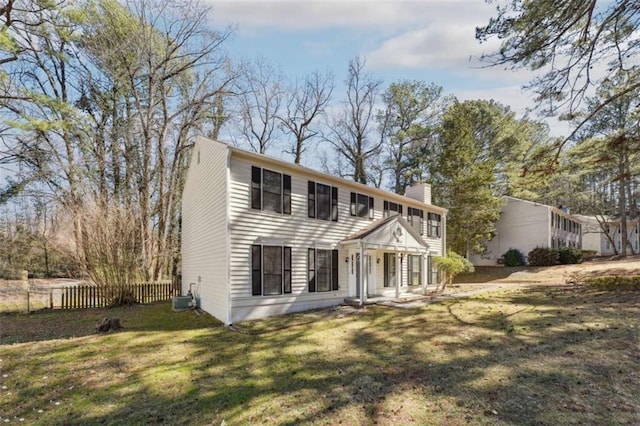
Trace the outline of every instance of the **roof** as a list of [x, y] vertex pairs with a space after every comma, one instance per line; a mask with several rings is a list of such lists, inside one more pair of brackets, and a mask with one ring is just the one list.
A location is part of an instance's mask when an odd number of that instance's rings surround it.
[[533, 201], [526, 200], [511, 196], [504, 196], [505, 199], [512, 200], [518, 202], [526, 203], [531, 205], [540, 207], [547, 208], [558, 214], [575, 220], [580, 221], [579, 215], [574, 215], [556, 207], [537, 202]]
[[274, 164], [280, 168], [294, 170], [298, 172], [319, 178], [325, 181], [330, 181], [355, 188], [356, 191], [365, 191], [373, 193], [390, 200], [394, 200], [406, 204], [411, 204], [439, 214], [446, 215], [449, 210], [432, 204], [426, 204], [415, 199], [352, 181], [325, 173], [306, 167], [288, 162], [262, 154], [242, 149], [222, 142], [200, 137], [203, 140], [221, 144], [227, 146], [231, 153], [243, 158]]
[[362, 240], [366, 240], [368, 236], [372, 235], [377, 231], [395, 222], [397, 222], [420, 244], [425, 247], [429, 246], [423, 239], [401, 215], [394, 215], [374, 221], [359, 231], [346, 237], [341, 243], [352, 242]]

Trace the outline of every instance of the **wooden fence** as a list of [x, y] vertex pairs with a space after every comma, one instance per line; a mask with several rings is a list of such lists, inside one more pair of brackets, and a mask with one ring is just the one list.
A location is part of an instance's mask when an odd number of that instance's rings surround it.
[[154, 283], [142, 283], [117, 286], [113, 288], [103, 288], [93, 285], [85, 284], [61, 287], [60, 292], [59, 304], [54, 302], [53, 297], [51, 295], [50, 308], [71, 309], [105, 307], [110, 306], [113, 302], [116, 295], [122, 292], [126, 293], [130, 300], [143, 304], [169, 300], [173, 297], [180, 294], [180, 287], [171, 282], [156, 282]]

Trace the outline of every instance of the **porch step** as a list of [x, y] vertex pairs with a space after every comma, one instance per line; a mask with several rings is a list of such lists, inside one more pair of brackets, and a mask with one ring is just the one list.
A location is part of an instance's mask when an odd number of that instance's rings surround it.
[[[344, 304], [347, 305], [357, 307], [361, 306], [360, 305], [360, 299], [358, 298], [345, 298], [344, 300]], [[369, 298], [365, 300], [364, 305], [372, 305], [376, 304], [376, 301]]]
[[[374, 304], [389, 306], [394, 305], [410, 305], [414, 303], [432, 299], [432, 296], [427, 295], [405, 294], [398, 298], [380, 295], [370, 296], [365, 300], [364, 305], [376, 305]], [[344, 304], [356, 307], [360, 306], [360, 298], [351, 297], [351, 298], [344, 298]]]

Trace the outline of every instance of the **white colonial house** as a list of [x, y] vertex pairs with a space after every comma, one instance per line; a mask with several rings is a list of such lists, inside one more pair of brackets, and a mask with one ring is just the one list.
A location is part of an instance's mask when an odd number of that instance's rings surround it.
[[570, 214], [569, 210], [565, 208], [560, 208], [512, 197], [506, 195], [499, 220], [495, 223], [496, 229], [494, 238], [488, 242], [486, 254], [471, 256], [471, 262], [475, 265], [497, 265], [502, 256], [511, 248], [520, 250], [526, 257], [531, 250], [537, 247], [557, 248], [564, 247], [582, 248], [581, 229], [583, 223], [575, 216]]
[[[577, 216], [584, 222], [583, 231], [583, 249], [595, 251], [597, 255], [606, 256], [620, 253], [622, 246], [622, 231], [621, 222], [619, 218], [607, 216]], [[636, 254], [640, 253], [640, 219], [627, 218], [627, 254]]]
[[435, 282], [436, 272], [432, 265], [432, 257], [442, 255], [444, 248], [447, 210], [430, 204], [431, 187], [426, 183], [413, 186], [402, 196], [319, 172], [280, 160], [203, 138], [197, 138], [187, 176], [182, 201], [182, 270], [183, 294], [190, 290], [199, 297], [201, 308], [227, 324], [245, 320], [341, 304], [348, 297], [364, 304], [370, 296], [399, 296], [425, 292], [428, 284]]

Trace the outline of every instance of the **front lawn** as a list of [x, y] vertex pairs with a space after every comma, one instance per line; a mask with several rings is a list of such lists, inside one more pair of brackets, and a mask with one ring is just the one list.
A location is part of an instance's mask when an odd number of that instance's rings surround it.
[[[230, 330], [206, 315], [193, 312], [173, 313], [167, 303], [109, 310], [74, 311], [0, 316], [0, 422], [31, 424], [226, 424], [495, 424], [639, 424], [640, 416], [640, 291], [609, 292], [579, 287], [560, 286], [495, 292], [462, 300], [452, 300], [415, 309], [372, 307], [360, 312], [342, 308], [243, 323]], [[107, 335], [93, 335], [93, 326], [102, 317], [119, 317], [125, 330]]]

